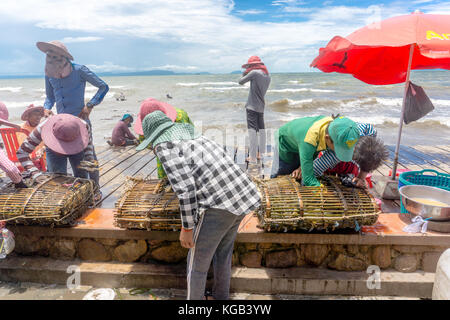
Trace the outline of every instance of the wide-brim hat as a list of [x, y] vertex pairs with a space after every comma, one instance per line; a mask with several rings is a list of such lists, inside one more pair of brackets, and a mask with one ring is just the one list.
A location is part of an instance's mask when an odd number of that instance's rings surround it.
[[89, 142], [89, 134], [86, 122], [77, 117], [70, 114], [57, 114], [46, 120], [42, 127], [41, 135], [45, 145], [53, 151], [60, 154], [67, 155], [71, 155], [78, 154], [86, 148]]
[[246, 68], [245, 69], [253, 65], [260, 64], [264, 64], [258, 56], [251, 56], [246, 64], [242, 65], [242, 68]]
[[21, 120], [26, 121], [27, 121], [29, 116], [32, 112], [39, 111], [44, 117], [44, 107], [40, 106], [35, 106], [32, 104], [27, 107], [27, 109], [22, 113], [21, 118]]
[[201, 134], [195, 130], [193, 125], [186, 123], [173, 123], [162, 111], [155, 111], [144, 118], [143, 125], [144, 132], [146, 139], [142, 141], [136, 149], [139, 151], [145, 149], [150, 144], [154, 147], [159, 144], [165, 142], [181, 140], [190, 140], [198, 138]]
[[67, 48], [62, 42], [55, 40], [54, 41], [46, 42], [37, 42], [36, 45], [38, 49], [45, 53], [46, 53], [51, 50], [60, 54], [70, 59], [70, 60], [74, 60], [73, 56], [70, 54]]
[[136, 121], [134, 124], [134, 131], [140, 135], [144, 135], [142, 124], [144, 118], [149, 114], [155, 111], [161, 111], [173, 122], [176, 120], [177, 114], [176, 108], [167, 103], [157, 100], [153, 98], [148, 98], [142, 102]]

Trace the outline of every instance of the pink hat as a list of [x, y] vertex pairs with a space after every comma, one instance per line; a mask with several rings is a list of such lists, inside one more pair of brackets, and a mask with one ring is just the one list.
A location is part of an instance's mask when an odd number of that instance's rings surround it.
[[9, 116], [9, 114], [8, 110], [6, 106], [3, 102], [0, 102], [0, 119], [7, 120], [8, 120]]
[[251, 56], [248, 60], [247, 64], [242, 65], [242, 68], [247, 68], [252, 65], [257, 64], [263, 64], [263, 63], [259, 57], [257, 56]]
[[73, 155], [79, 153], [85, 149], [89, 142], [89, 135], [86, 123], [81, 119], [70, 114], [57, 114], [46, 120], [42, 127], [41, 135], [45, 145], [57, 153], [65, 155]]
[[73, 56], [70, 54], [67, 48], [62, 42], [55, 40], [54, 41], [46, 42], [37, 42], [36, 45], [38, 49], [45, 53], [46, 53], [51, 50], [60, 54], [61, 55], [66, 57], [70, 59], [70, 60], [74, 60]]
[[137, 119], [134, 125], [134, 131], [140, 135], [144, 135], [142, 127], [142, 122], [146, 115], [158, 110], [166, 114], [168, 118], [170, 118], [173, 123], [177, 116], [177, 112], [175, 108], [169, 104], [157, 100], [153, 98], [148, 98], [143, 101], [140, 107], [140, 110], [138, 114]]
[[35, 106], [32, 104], [27, 107], [27, 108], [23, 113], [21, 116], [21, 118], [23, 121], [27, 121], [30, 114], [35, 111], [39, 111], [43, 117], [44, 115], [44, 107], [40, 106]]

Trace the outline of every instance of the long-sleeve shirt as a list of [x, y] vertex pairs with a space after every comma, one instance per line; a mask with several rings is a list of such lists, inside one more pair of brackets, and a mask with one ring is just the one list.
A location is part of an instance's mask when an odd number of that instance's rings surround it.
[[[16, 135], [18, 142], [19, 146], [20, 145], [24, 142], [28, 135], [22, 132], [17, 132]], [[29, 134], [30, 133], [36, 128], [29, 125], [28, 121], [25, 121], [21, 126], [21, 128], [27, 130]], [[41, 143], [37, 148], [37, 150], [43, 149], [45, 146], [43, 142], [41, 142]]]
[[112, 134], [111, 143], [117, 146], [122, 146], [126, 141], [126, 139], [134, 140], [137, 138], [130, 132], [129, 128], [125, 122], [123, 121], [119, 121], [114, 128]]
[[46, 99], [44, 104], [44, 108], [50, 111], [56, 102], [57, 113], [66, 113], [78, 116], [84, 107], [85, 106], [85, 92], [86, 82], [88, 82], [99, 89], [91, 100], [86, 105], [92, 107], [101, 103], [109, 89], [108, 85], [85, 66], [84, 65], [72, 64], [73, 69], [70, 75], [64, 78], [58, 79], [45, 76], [45, 81]]
[[6, 174], [11, 180], [14, 183], [18, 183], [23, 180], [20, 172], [16, 165], [8, 158], [4, 151], [5, 150], [0, 150], [0, 167]]
[[257, 188], [247, 175], [229, 156], [218, 144], [202, 136], [199, 139], [159, 143], [154, 150], [163, 165], [170, 183], [179, 200], [183, 228], [192, 230], [199, 215], [209, 208], [223, 209], [237, 215], [245, 214], [260, 207], [260, 197]]
[[[30, 158], [30, 155], [34, 150], [43, 140], [41, 134], [42, 130], [42, 126], [46, 123], [47, 120], [38, 125], [30, 134], [27, 138], [22, 144], [19, 148], [16, 153], [18, 159], [21, 163], [24, 169], [30, 173], [31, 173], [33, 177], [40, 175], [42, 173], [34, 165]], [[84, 150], [84, 159], [87, 161], [94, 161], [94, 149], [92, 139], [92, 135], [90, 131], [90, 127], [85, 121], [81, 120], [86, 126], [89, 132], [89, 142], [87, 146]]]
[[282, 126], [277, 132], [279, 157], [285, 162], [290, 163], [294, 163], [297, 154], [299, 155], [302, 174], [302, 183], [306, 186], [318, 186], [321, 184], [314, 175], [313, 168], [313, 161], [319, 152], [327, 148], [325, 140], [325, 129], [332, 120], [332, 117], [317, 116], [315, 117], [306, 117], [293, 120]]
[[251, 70], [248, 74], [244, 76], [239, 80], [239, 84], [242, 85], [249, 81], [250, 81], [250, 89], [248, 99], [246, 104], [246, 108], [252, 110], [256, 112], [263, 113], [265, 106], [265, 95], [270, 84], [271, 79], [270, 76], [261, 70]]
[[[328, 149], [323, 152], [321, 156], [315, 159], [313, 164], [314, 168], [314, 175], [317, 177], [322, 176], [326, 170], [334, 168], [340, 161], [337, 157], [334, 151]], [[371, 136], [376, 137], [377, 133], [376, 129], [371, 124], [367, 123], [358, 123], [358, 129], [360, 137], [367, 136]], [[357, 165], [354, 161], [350, 161]]]

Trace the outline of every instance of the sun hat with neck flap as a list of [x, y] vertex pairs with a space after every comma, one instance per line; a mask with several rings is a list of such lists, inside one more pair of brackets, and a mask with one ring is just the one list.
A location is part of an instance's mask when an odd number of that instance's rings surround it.
[[36, 45], [38, 49], [45, 53], [52, 51], [66, 57], [71, 60], [74, 60], [73, 56], [70, 54], [67, 48], [62, 42], [55, 40], [54, 41], [46, 42], [37, 42]]
[[71, 155], [78, 154], [86, 148], [89, 142], [89, 135], [86, 123], [77, 117], [69, 114], [58, 114], [51, 117], [43, 124], [41, 134], [44, 144], [54, 152], [65, 155]]
[[134, 125], [134, 131], [140, 135], [144, 135], [142, 124], [145, 117], [149, 114], [157, 110], [161, 111], [166, 114], [169, 119], [173, 122], [176, 120], [177, 114], [176, 108], [167, 103], [157, 100], [153, 98], [148, 98], [142, 102], [136, 121]]
[[144, 135], [146, 139], [142, 141], [136, 149], [139, 151], [144, 149], [150, 144], [154, 147], [159, 144], [165, 142], [181, 140], [191, 140], [196, 139], [202, 135], [194, 129], [193, 125], [185, 123], [175, 123], [164, 113], [158, 110], [147, 115], [142, 123]]

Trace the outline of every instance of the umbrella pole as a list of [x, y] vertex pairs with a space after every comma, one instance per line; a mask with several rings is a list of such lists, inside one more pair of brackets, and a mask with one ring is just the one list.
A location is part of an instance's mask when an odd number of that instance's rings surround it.
[[396, 179], [396, 174], [398, 162], [399, 154], [400, 143], [402, 130], [404, 120], [404, 116], [406, 104], [407, 91], [408, 91], [412, 62], [414, 50], [414, 44], [411, 44], [410, 47], [409, 59], [406, 79], [402, 107], [400, 120], [399, 127], [398, 137], [395, 151], [395, 155], [393, 164], [392, 175], [391, 179], [394, 180]]

